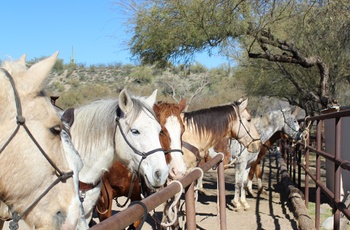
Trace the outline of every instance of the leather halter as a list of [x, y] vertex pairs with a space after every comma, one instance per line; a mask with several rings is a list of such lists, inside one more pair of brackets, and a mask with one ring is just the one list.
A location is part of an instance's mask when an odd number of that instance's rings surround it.
[[73, 176], [73, 171], [65, 172], [61, 171], [56, 165], [42, 148], [37, 141], [28, 128], [25, 123], [25, 119], [22, 115], [22, 108], [20, 98], [13, 78], [7, 70], [1, 67], [0, 69], [10, 81], [14, 94], [15, 101], [16, 105], [17, 115], [16, 117], [17, 121], [17, 127], [7, 141], [0, 150], [0, 155], [16, 135], [21, 125], [24, 128], [30, 138], [37, 147], [41, 153], [52, 167], [56, 170], [56, 174], [58, 178], [35, 200], [33, 202], [29, 207], [28, 206], [20, 216], [17, 212], [12, 212], [12, 217], [13, 221], [9, 223], [11, 229], [18, 229], [19, 227], [18, 222], [34, 208], [34, 207], [52, 188], [60, 182], [64, 182], [69, 178]]
[[199, 152], [198, 148], [191, 144], [187, 142], [183, 141], [182, 142], [183, 147], [184, 147], [194, 154], [196, 158], [197, 163], [199, 163], [201, 160], [200, 152]]

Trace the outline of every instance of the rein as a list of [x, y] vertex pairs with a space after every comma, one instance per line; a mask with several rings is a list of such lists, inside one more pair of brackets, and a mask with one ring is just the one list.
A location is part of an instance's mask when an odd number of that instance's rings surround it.
[[14, 211], [12, 215], [13, 219], [10, 224], [10, 229], [18, 229], [19, 226], [18, 223], [23, 217], [23, 216], [27, 215], [38, 202], [57, 184], [65, 181], [69, 178], [73, 176], [73, 171], [66, 172], [62, 172], [50, 158], [42, 148], [32, 134], [28, 128], [25, 123], [25, 119], [22, 115], [22, 110], [20, 98], [13, 79], [9, 72], [3, 68], [0, 69], [6, 76], [9, 80], [13, 89], [16, 106], [17, 114], [16, 118], [17, 122], [17, 126], [9, 138], [0, 150], [0, 155], [16, 135], [21, 126], [24, 128], [28, 135], [34, 143], [45, 158], [56, 171], [57, 178], [38, 198], [20, 215]]

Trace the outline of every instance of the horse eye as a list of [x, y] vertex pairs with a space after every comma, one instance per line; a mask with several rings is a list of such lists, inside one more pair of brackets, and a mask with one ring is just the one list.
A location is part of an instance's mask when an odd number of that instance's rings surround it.
[[136, 129], [131, 129], [131, 133], [137, 135], [135, 134], [140, 134], [140, 132]]
[[61, 126], [59, 125], [57, 125], [50, 128], [51, 133], [55, 135], [59, 135], [61, 132]]
[[162, 129], [160, 132], [160, 135], [164, 136], [165, 134], [165, 133]]

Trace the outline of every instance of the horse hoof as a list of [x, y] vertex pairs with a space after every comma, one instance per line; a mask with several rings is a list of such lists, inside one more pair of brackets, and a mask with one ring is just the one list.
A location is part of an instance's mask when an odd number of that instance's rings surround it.
[[248, 189], [248, 194], [253, 197], [256, 197], [256, 195], [253, 191], [249, 190]]
[[242, 209], [242, 205], [238, 202], [232, 201], [232, 206], [233, 204], [234, 210], [238, 211], [236, 210], [241, 209]]

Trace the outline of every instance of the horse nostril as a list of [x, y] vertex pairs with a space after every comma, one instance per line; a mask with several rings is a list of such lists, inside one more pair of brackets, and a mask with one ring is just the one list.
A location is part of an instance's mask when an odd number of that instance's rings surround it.
[[156, 179], [160, 179], [161, 178], [161, 174], [159, 170], [156, 170], [155, 173], [155, 177]]

